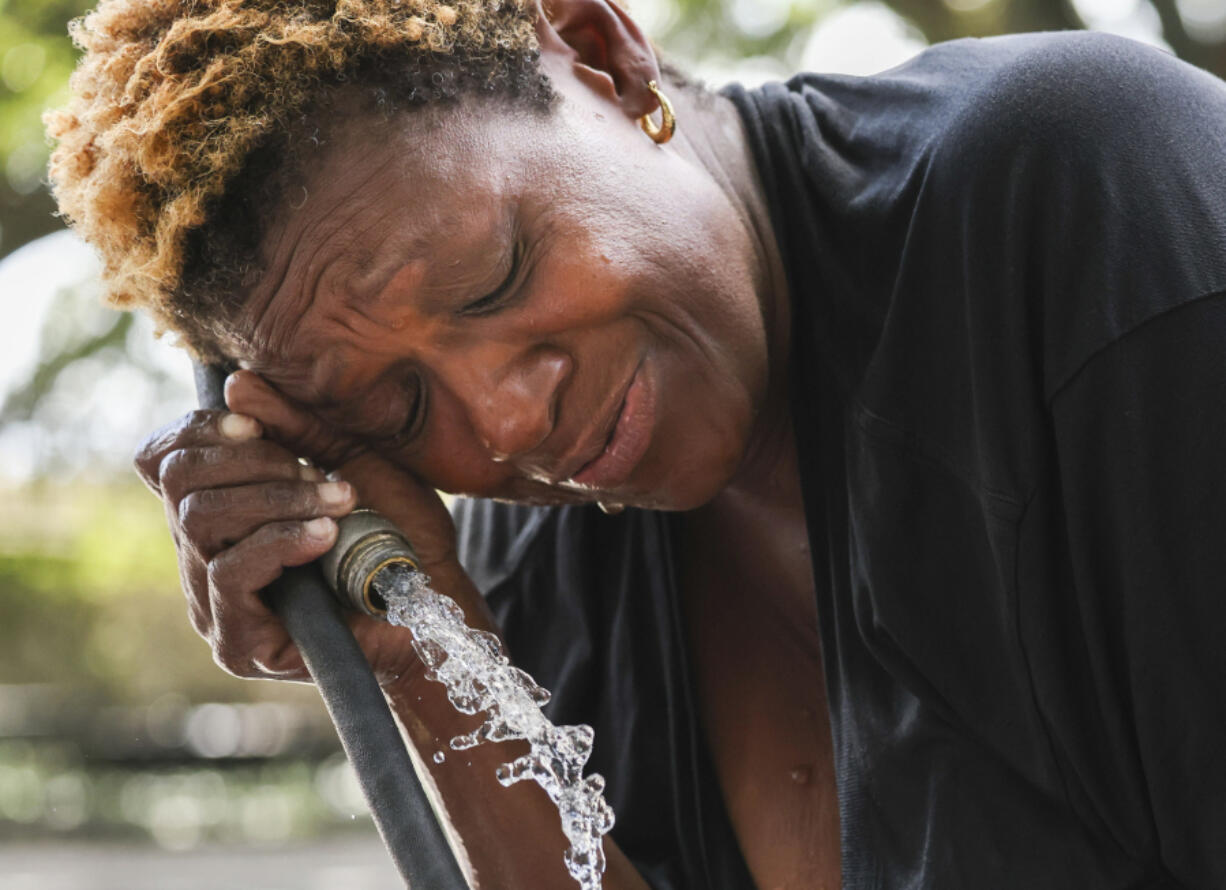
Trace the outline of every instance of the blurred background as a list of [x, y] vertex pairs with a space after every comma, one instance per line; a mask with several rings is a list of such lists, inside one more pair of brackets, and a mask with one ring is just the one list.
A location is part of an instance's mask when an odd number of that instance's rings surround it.
[[[90, 6], [81, 0], [0, 0], [0, 292], [5, 314], [0, 330], [0, 853], [0, 888], [7, 890], [223, 888], [369, 888], [397, 886], [325, 715], [311, 687], [234, 680], [221, 672], [189, 626], [160, 506], [129, 471], [129, 455], [143, 434], [193, 406], [187, 360], [153, 337], [144, 319], [113, 313], [97, 305], [94, 257], [55, 218], [44, 174], [48, 150], [39, 118], [45, 108], [63, 103], [75, 55], [65, 24]], [[716, 86], [731, 79], [753, 84], [805, 69], [866, 75], [891, 67], [936, 41], [1023, 31], [1093, 27], [1155, 44], [1221, 76], [1226, 75], [1226, 0], [631, 0], [630, 11], [674, 60]]]

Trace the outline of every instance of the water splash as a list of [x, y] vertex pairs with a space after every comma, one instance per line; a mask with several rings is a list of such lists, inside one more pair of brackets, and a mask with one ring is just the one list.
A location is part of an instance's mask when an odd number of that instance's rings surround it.
[[583, 777], [583, 768], [590, 755], [594, 734], [590, 725], [554, 726], [540, 710], [551, 695], [525, 672], [511, 665], [496, 634], [467, 627], [462, 610], [452, 599], [430, 590], [427, 577], [397, 564], [382, 570], [374, 579], [375, 589], [387, 603], [387, 620], [412, 631], [414, 648], [426, 666], [426, 678], [444, 684], [453, 707], [464, 714], [486, 713], [486, 719], [478, 729], [450, 740], [454, 751], [470, 748], [487, 741], [528, 740], [530, 752], [497, 768], [496, 777], [504, 787], [529, 778], [539, 784], [559, 809], [563, 831], [571, 845], [564, 855], [566, 868], [583, 890], [600, 890], [606, 863], [601, 840], [614, 824], [614, 813], [603, 796], [605, 781], [598, 773]]

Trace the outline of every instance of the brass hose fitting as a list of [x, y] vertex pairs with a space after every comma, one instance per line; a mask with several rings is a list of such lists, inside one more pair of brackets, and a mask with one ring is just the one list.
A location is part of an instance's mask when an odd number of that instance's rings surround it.
[[404, 565], [414, 571], [420, 571], [418, 559], [407, 539], [397, 527], [379, 513], [368, 509], [359, 509], [338, 520], [339, 533], [336, 543], [320, 560], [326, 580], [343, 603], [374, 617], [383, 617], [386, 613], [386, 604], [373, 586], [376, 575], [390, 565]]

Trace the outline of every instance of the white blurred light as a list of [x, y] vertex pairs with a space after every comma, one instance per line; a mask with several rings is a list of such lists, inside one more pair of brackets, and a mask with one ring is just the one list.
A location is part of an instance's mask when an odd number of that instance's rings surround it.
[[80, 827], [85, 821], [88, 814], [88, 800], [86, 783], [82, 774], [74, 772], [66, 772], [55, 776], [47, 782], [45, 790], [46, 824], [54, 830], [69, 831]]
[[675, 0], [631, 0], [626, 6], [630, 15], [645, 33], [654, 38], [658, 38], [674, 25], [678, 16], [678, 10]]
[[823, 19], [813, 31], [803, 51], [801, 65], [804, 70], [857, 75], [869, 75], [897, 66], [924, 49], [927, 45], [921, 33], [916, 28], [885, 5], [874, 0], [869, 0], [843, 9]]
[[288, 796], [282, 789], [272, 787], [256, 789], [243, 798], [240, 808], [240, 822], [243, 834], [247, 839], [260, 843], [274, 843], [284, 841], [290, 836], [293, 825], [293, 809]]
[[35, 770], [28, 766], [6, 766], [0, 763], [0, 816], [12, 821], [22, 823], [31, 823], [37, 821], [43, 814], [43, 797], [40, 779]]
[[188, 794], [179, 793], [160, 797], [154, 800], [149, 815], [148, 828], [154, 840], [165, 849], [176, 851], [188, 850], [198, 845], [203, 838], [203, 823], [201, 811], [198, 801]]
[[38, 356], [39, 336], [43, 321], [55, 295], [66, 288], [74, 287], [96, 276], [101, 268], [97, 256], [79, 239], [65, 230], [42, 238], [20, 248], [0, 261], [0, 291], [10, 312], [0, 328], [0, 391], [7, 391], [32, 371]]
[[791, 13], [792, 5], [791, 0], [733, 0], [730, 12], [735, 25], [745, 35], [752, 38], [759, 38], [769, 36], [777, 32], [787, 24]]
[[[96, 465], [126, 474], [135, 444], [154, 428], [193, 406], [190, 367], [185, 355], [166, 341], [154, 340], [149, 319], [138, 314], [124, 346], [134, 363], [83, 362], [63, 375], [42, 403], [51, 422], [6, 424], [0, 431], [0, 479], [22, 482], [47, 468], [49, 455], [70, 466], [87, 470]], [[114, 311], [100, 307], [97, 279], [101, 267], [92, 250], [66, 230], [38, 239], [0, 260], [0, 291], [11, 311], [0, 328], [0, 401], [30, 377], [37, 367], [43, 344], [53, 351], [74, 344], [73, 337], [99, 334], [115, 321]], [[171, 375], [171, 386], [156, 386], [137, 363]], [[56, 299], [63, 293], [72, 293], [72, 300]]]
[[1176, 0], [1178, 12], [1189, 35], [1195, 39], [1207, 43], [1214, 43], [1226, 40], [1226, 3], [1221, 0]]
[[208, 758], [217, 758], [234, 756], [238, 752], [242, 738], [242, 726], [238, 710], [232, 705], [217, 703], [209, 703], [194, 708], [189, 715], [185, 727], [185, 735], [189, 748], [199, 755]]
[[1091, 27], [1096, 27], [1124, 21], [1134, 16], [1142, 0], [1074, 0], [1074, 6], [1079, 16]]
[[283, 752], [291, 740], [296, 717], [292, 706], [270, 702], [238, 706], [242, 730], [242, 742], [238, 753], [243, 756], [256, 757], [273, 757]]
[[343, 754], [335, 754], [318, 767], [315, 776], [315, 786], [320, 796], [331, 809], [339, 815], [353, 817], [360, 813], [368, 813], [367, 805], [352, 767]]
[[10, 187], [20, 195], [30, 195], [41, 186], [47, 158], [47, 150], [41, 138], [31, 138], [18, 144], [9, 154], [5, 167], [5, 174]]
[[45, 68], [46, 53], [42, 46], [34, 43], [27, 43], [12, 47], [4, 54], [2, 63], [0, 63], [0, 78], [9, 91], [19, 93], [33, 86], [41, 76]]
[[754, 56], [738, 59], [708, 58], [686, 66], [687, 73], [704, 82], [718, 86], [731, 81], [739, 83], [748, 88], [759, 86], [766, 82], [786, 79], [793, 73], [781, 60], [767, 56]]
[[1152, 5], [1141, 0], [1073, 0], [1074, 9], [1089, 28], [1146, 43], [1170, 51], [1170, 47], [1163, 38], [1161, 20], [1156, 10]]

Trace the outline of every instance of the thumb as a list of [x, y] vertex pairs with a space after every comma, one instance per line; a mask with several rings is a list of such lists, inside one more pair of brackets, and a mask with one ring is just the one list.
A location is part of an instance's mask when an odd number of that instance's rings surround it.
[[240, 370], [228, 376], [225, 386], [226, 404], [231, 411], [248, 415], [258, 419], [271, 438], [299, 456], [307, 457], [324, 467], [336, 467], [361, 450], [356, 441], [337, 432], [312, 412], [293, 402], [275, 389], [254, 371]]

